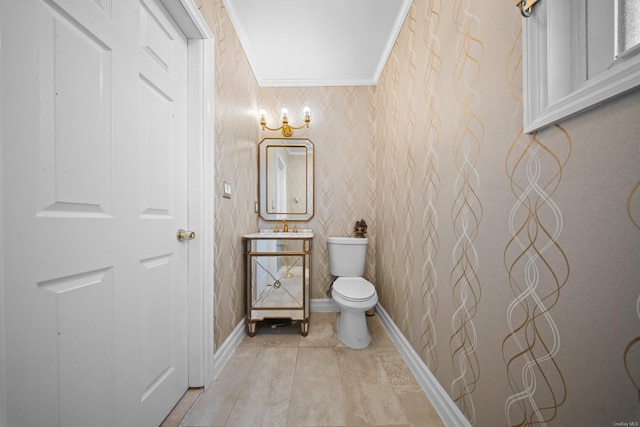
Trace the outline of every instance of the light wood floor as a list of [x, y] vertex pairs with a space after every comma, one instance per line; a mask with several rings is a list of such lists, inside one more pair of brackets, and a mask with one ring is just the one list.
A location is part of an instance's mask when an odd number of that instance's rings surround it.
[[307, 337], [301, 337], [299, 323], [285, 327], [273, 328], [265, 324], [259, 324], [256, 337], [245, 337], [219, 376], [191, 409], [179, 425], [184, 427], [221, 426], [237, 427], [320, 426], [409, 426], [432, 427], [444, 425], [426, 397], [376, 316], [367, 318], [373, 342], [366, 349], [358, 350], [349, 349], [339, 342], [335, 329], [337, 313], [312, 313]]

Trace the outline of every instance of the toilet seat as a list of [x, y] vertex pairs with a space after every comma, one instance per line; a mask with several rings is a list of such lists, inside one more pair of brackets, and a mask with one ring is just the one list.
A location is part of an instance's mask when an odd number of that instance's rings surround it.
[[368, 301], [376, 295], [375, 287], [367, 280], [361, 277], [340, 277], [333, 283], [332, 292], [336, 292], [336, 295], [348, 301], [357, 302], [361, 302]]

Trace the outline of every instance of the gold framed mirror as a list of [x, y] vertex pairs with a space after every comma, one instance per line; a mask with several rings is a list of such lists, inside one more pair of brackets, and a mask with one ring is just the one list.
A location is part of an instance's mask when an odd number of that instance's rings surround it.
[[306, 138], [263, 138], [258, 145], [259, 211], [261, 218], [267, 221], [280, 221], [284, 218], [288, 221], [308, 221], [314, 214], [314, 145], [312, 141]]

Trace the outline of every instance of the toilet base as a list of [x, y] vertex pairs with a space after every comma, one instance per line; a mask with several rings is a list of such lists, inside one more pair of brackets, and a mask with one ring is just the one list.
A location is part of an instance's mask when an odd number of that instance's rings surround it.
[[356, 349], [361, 349], [366, 347], [369, 345], [371, 338], [368, 329], [364, 310], [352, 310], [341, 307], [341, 312], [337, 320], [337, 325], [338, 337], [342, 343], [351, 348]]

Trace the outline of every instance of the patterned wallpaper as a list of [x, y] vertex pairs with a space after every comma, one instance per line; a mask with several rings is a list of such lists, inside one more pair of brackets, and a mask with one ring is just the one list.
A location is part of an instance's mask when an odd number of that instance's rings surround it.
[[[241, 236], [257, 230], [257, 215], [253, 212], [257, 186], [257, 146], [260, 136], [256, 120], [258, 89], [257, 83], [222, 2], [223, 1], [201, 1], [200, 10], [216, 38], [215, 65], [215, 155], [215, 223], [214, 230], [215, 252], [214, 269], [214, 343], [217, 350], [246, 314], [244, 283], [244, 252]], [[230, 181], [232, 189], [231, 199], [223, 198], [223, 180]]]
[[532, 136], [522, 133], [521, 18], [511, 1], [486, 3], [476, 0], [414, 2], [377, 88], [377, 285], [382, 304], [467, 418], [476, 426], [523, 426], [612, 425], [616, 422], [640, 421], [640, 346], [639, 342], [640, 236], [637, 228], [640, 167], [639, 124], [631, 118], [640, 114], [640, 93], [634, 93]]
[[350, 234], [357, 219], [368, 221], [370, 242], [367, 277], [375, 283], [381, 303], [461, 411], [476, 426], [590, 425], [607, 426], [640, 420], [640, 126], [640, 91], [629, 94], [532, 136], [522, 133], [521, 16], [512, 1], [436, 0], [414, 1], [377, 87], [258, 88], [220, 0], [204, 0], [201, 10], [217, 36], [216, 165], [217, 195], [223, 178], [232, 181], [233, 198], [216, 197], [215, 344], [219, 347], [244, 315], [243, 265], [240, 235], [267, 225], [252, 211], [257, 189], [256, 146], [261, 137], [278, 135], [259, 132], [254, 111], [263, 107], [271, 120], [286, 106], [293, 124], [302, 123], [302, 107], [309, 105], [313, 114], [310, 128], [295, 133], [316, 143], [316, 213], [306, 225], [316, 232], [312, 262], [313, 298], [325, 298], [330, 281], [325, 237]]
[[[376, 170], [375, 87], [298, 87], [294, 88], [260, 88], [258, 102], [259, 106], [267, 111], [267, 122], [276, 124], [282, 107], [288, 108], [290, 124], [295, 125], [303, 124], [303, 108], [308, 105], [311, 110], [311, 128], [295, 131], [294, 136], [309, 138], [315, 145], [315, 168], [314, 185], [315, 204], [314, 217], [304, 224], [304, 228], [312, 228], [315, 234], [312, 255], [312, 298], [326, 298], [331, 281], [328, 264], [327, 236], [352, 236], [356, 220], [365, 219], [368, 226], [369, 248], [366, 275], [371, 281], [375, 281], [375, 224]], [[279, 132], [263, 132], [261, 137], [280, 137]], [[272, 227], [273, 223], [261, 221], [260, 228]]]

